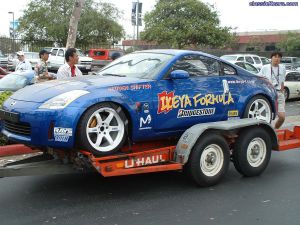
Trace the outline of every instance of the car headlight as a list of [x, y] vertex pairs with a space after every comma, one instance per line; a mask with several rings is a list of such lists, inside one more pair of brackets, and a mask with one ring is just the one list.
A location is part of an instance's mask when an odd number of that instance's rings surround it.
[[73, 90], [59, 95], [50, 99], [44, 103], [38, 108], [41, 109], [62, 109], [78, 98], [86, 94], [90, 93], [90, 92], [82, 90]]

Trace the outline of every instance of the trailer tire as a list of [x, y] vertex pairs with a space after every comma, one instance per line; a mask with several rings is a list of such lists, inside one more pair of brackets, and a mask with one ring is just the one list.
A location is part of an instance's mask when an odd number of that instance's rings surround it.
[[246, 131], [244, 129], [241, 134], [238, 138], [235, 144], [233, 152], [233, 162], [235, 167], [238, 172], [247, 177], [257, 176], [261, 174], [266, 168], [270, 160], [271, 154], [271, 139], [267, 131], [262, 128], [256, 127]]
[[198, 186], [205, 187], [211, 186], [217, 184], [221, 180], [228, 170], [230, 159], [229, 147], [224, 137], [213, 133], [209, 133], [200, 137], [197, 142], [193, 148], [189, 158], [188, 162], [185, 167], [185, 171], [187, 172], [189, 176]]

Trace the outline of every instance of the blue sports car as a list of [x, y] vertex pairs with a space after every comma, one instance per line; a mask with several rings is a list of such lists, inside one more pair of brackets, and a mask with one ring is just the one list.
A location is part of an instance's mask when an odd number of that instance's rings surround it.
[[0, 116], [4, 122], [3, 134], [15, 141], [33, 146], [72, 149], [80, 148], [88, 150], [98, 156], [111, 154], [119, 150], [125, 143], [173, 137], [177, 138], [188, 128], [198, 123], [236, 119], [247, 117], [262, 119], [270, 122], [276, 116], [276, 92], [269, 82], [221, 59], [201, 52], [182, 50], [146, 50], [126, 55], [114, 61], [101, 70], [98, 75], [78, 77], [59, 81], [51, 81], [33, 85], [18, 91], [5, 102], [0, 112]]

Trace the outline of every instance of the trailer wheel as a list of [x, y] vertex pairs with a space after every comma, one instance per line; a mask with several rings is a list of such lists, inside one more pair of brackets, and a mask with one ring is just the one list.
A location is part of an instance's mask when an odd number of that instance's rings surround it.
[[238, 172], [247, 177], [256, 176], [260, 175], [266, 168], [269, 162], [271, 155], [271, 139], [267, 132], [261, 128], [256, 127], [249, 130], [243, 132], [238, 138], [235, 144], [233, 155], [233, 161], [234, 165]]
[[215, 134], [210, 133], [205, 135], [200, 138], [193, 148], [191, 153], [187, 164], [185, 169], [191, 179], [197, 183], [197, 185], [204, 187], [211, 186], [216, 184], [220, 181], [227, 171], [228, 169], [230, 159], [229, 148], [226, 141], [222, 136]]

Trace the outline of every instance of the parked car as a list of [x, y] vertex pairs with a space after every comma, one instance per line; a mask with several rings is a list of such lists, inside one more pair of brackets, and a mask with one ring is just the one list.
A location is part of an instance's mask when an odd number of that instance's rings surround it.
[[[48, 62], [49, 61], [51, 65], [51, 70], [57, 71], [61, 65], [63, 65], [65, 62], [65, 54], [66, 48], [52, 48], [51, 51], [49, 58]], [[80, 49], [77, 49], [77, 53], [79, 56], [79, 61], [77, 65], [80, 70], [86, 72], [87, 72], [91, 71], [93, 59], [84, 55]]]
[[34, 71], [17, 71], [6, 75], [1, 79], [0, 80], [0, 92], [7, 91], [16, 91], [28, 85], [30, 85], [34, 83], [34, 79], [35, 73]]
[[260, 57], [261, 60], [263, 65], [270, 64], [271, 62], [272, 61], [268, 58], [264, 57]]
[[[36, 64], [40, 62], [39, 53], [37, 52], [24, 52], [25, 58], [26, 61], [27, 59], [30, 63], [33, 69], [35, 68]], [[16, 67], [19, 62], [19, 61], [16, 54], [9, 56], [8, 67], [8, 68], [10, 71], [14, 71]], [[51, 65], [49, 61], [48, 64], [48, 69], [51, 69]]]
[[234, 64], [241, 67], [242, 68], [254, 74], [258, 74], [259, 70], [251, 64], [246, 62], [235, 62]]
[[8, 74], [8, 72], [4, 69], [1, 67], [0, 68], [0, 79], [4, 77], [4, 76]]
[[93, 60], [92, 64], [96, 67], [103, 67], [110, 63], [112, 61], [113, 61], [112, 57], [114, 54], [118, 54], [119, 56], [120, 57], [124, 55], [125, 54], [124, 51], [123, 51], [119, 49], [91, 49], [87, 51], [87, 56], [91, 57]]
[[2, 54], [1, 50], [0, 53], [0, 67], [4, 68], [2, 69], [7, 69], [8, 67], [8, 57]]
[[259, 71], [262, 68], [263, 64], [260, 57], [258, 55], [246, 54], [235, 54], [231, 55], [225, 55], [221, 56], [221, 59], [225, 60], [229, 62], [234, 63], [240, 61], [249, 63], [256, 67]]
[[107, 155], [116, 152], [127, 142], [136, 142], [148, 140], [168, 138], [178, 138], [188, 128], [198, 123], [236, 119], [248, 117], [260, 119], [270, 122], [276, 114], [276, 92], [272, 85], [264, 79], [228, 62], [211, 55], [200, 52], [183, 50], [149, 50], [131, 53], [115, 60], [104, 68], [96, 75], [76, 77], [70, 80], [56, 80], [30, 86], [18, 91], [5, 101], [0, 116], [4, 121], [3, 134], [15, 141], [32, 146], [65, 149], [81, 148], [91, 152], [96, 155]]
[[300, 71], [287, 71], [286, 75], [286, 79], [284, 83], [284, 90], [285, 98], [286, 100], [296, 98], [300, 98]]
[[300, 58], [296, 57], [282, 57], [281, 62], [281, 64], [284, 64], [286, 68], [286, 70], [296, 70], [299, 66], [300, 68]]

